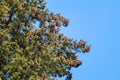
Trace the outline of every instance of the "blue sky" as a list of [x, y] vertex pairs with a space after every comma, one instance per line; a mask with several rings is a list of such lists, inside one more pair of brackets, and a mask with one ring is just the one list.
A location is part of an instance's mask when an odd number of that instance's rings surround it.
[[[86, 40], [92, 47], [90, 53], [84, 54], [78, 53], [79, 57], [83, 62], [82, 66], [76, 69], [74, 68], [72, 69], [73, 75], [73, 79], [71, 80], [120, 80], [120, 37], [120, 0], [46, 0], [47, 4], [47, 6], [52, 12], [59, 13], [64, 16], [70, 19], [70, 23], [69, 27], [65, 28], [62, 28], [61, 31], [62, 32], [69, 37], [72, 38], [79, 40], [82, 39]], [[60, 79], [63, 80], [65, 79]]]

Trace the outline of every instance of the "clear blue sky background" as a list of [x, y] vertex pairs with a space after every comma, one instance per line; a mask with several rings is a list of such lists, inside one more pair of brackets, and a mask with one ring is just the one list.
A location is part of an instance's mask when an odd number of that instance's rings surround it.
[[[69, 27], [65, 28], [62, 29], [61, 32], [70, 37], [78, 40], [83, 39], [87, 41], [92, 47], [92, 49], [89, 54], [84, 54], [78, 53], [79, 57], [83, 62], [82, 66], [76, 69], [73, 68], [72, 70], [73, 74], [73, 79], [71, 80], [120, 80], [120, 0], [46, 0], [47, 4], [47, 6], [52, 12], [59, 13], [64, 16], [70, 19], [70, 23]], [[59, 80], [63, 80], [65, 79], [61, 79]]]

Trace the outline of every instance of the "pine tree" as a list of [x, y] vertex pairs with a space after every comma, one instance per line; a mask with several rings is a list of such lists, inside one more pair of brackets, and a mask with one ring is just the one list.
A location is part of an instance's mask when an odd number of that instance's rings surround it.
[[[1, 0], [0, 3], [0, 78], [3, 80], [7, 80], [8, 78], [11, 80], [53, 80], [58, 77], [62, 77], [66, 76], [66, 80], [71, 80], [72, 78], [72, 73], [70, 72], [71, 68], [76, 67], [76, 68], [80, 65], [82, 64], [82, 60], [78, 60], [76, 53], [82, 52], [83, 53], [89, 52], [90, 48], [90, 46], [88, 46], [84, 40], [77, 41], [70, 38], [61, 33], [60, 32], [60, 28], [63, 27], [67, 27], [69, 23], [69, 19], [68, 19], [64, 17], [59, 14], [56, 14], [49, 11], [50, 10], [46, 8], [46, 2], [43, 0]], [[40, 23], [36, 26], [33, 24], [37, 22], [39, 22]]]

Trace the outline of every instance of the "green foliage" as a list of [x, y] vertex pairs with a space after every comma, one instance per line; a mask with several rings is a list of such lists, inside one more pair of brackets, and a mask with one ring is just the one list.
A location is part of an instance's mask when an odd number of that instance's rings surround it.
[[[72, 74], [70, 71], [72, 67], [78, 67], [82, 63], [81, 61], [77, 59], [77, 57], [76, 53], [81, 52], [86, 53], [84, 52], [89, 52], [90, 48], [91, 47], [87, 45], [85, 41], [81, 40], [80, 41], [76, 41], [67, 37], [60, 33], [60, 28], [63, 26], [68, 26], [69, 22], [69, 19], [65, 18], [59, 14], [55, 14], [50, 12], [49, 11], [46, 7], [46, 3], [42, 0], [1, 0], [0, 3], [0, 77], [2, 80], [6, 80], [10, 77], [10, 80], [20, 80], [24, 78], [26, 80], [54, 80], [54, 78], [66, 76], [66, 80], [71, 80], [72, 76]], [[36, 23], [38, 20], [39, 24], [37, 27], [32, 23]], [[4, 75], [9, 74], [8, 78]]]

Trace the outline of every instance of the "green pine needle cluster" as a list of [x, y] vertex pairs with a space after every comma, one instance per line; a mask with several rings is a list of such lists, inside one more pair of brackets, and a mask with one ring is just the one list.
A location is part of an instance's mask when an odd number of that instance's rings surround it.
[[[82, 64], [82, 60], [78, 60], [76, 53], [81, 52], [86, 53], [84, 52], [89, 52], [90, 48], [91, 47], [86, 44], [86, 42], [82, 40], [78, 41], [71, 39], [64, 35], [64, 34], [60, 33], [60, 29], [63, 25], [65, 27], [69, 25], [69, 19], [68, 19], [64, 17], [59, 14], [51, 13], [46, 7], [46, 2], [43, 0], [0, 0], [0, 80], [8, 80], [6, 79], [14, 80], [23, 80], [21, 79], [28, 80], [53, 80], [58, 77], [62, 77], [66, 76], [66, 80], [71, 80], [72, 78], [72, 73], [70, 72], [71, 68], [76, 67], [77, 67]], [[37, 22], [36, 21], [40, 23], [36, 26], [33, 24]]]

